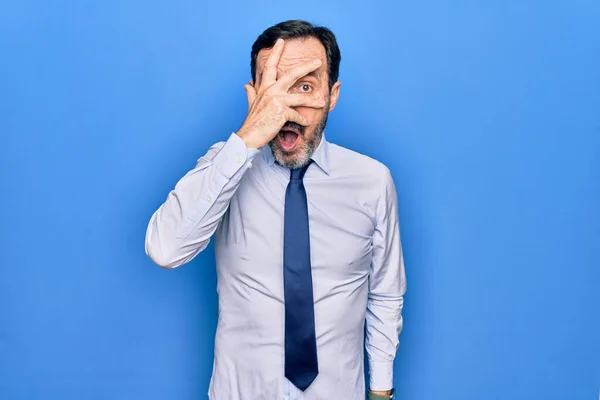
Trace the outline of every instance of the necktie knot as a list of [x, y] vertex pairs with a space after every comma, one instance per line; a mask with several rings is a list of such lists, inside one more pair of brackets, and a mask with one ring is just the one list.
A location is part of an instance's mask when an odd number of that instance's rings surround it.
[[312, 160], [308, 160], [310, 161], [305, 165], [299, 168], [291, 169], [290, 174], [290, 180], [295, 181], [302, 181], [305, 174], [308, 168], [312, 162]]

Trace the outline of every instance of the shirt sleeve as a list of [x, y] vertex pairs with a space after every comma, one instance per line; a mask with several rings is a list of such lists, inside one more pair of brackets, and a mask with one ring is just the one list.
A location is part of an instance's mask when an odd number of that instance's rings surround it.
[[207, 247], [244, 175], [260, 150], [252, 148], [247, 148], [245, 143], [237, 134], [232, 133], [226, 142], [219, 142], [210, 147], [206, 154], [197, 161], [195, 168], [186, 173], [169, 193], [165, 201], [152, 215], [146, 231], [145, 246], [146, 254], [158, 265], [165, 268], [175, 268], [188, 262]]
[[366, 318], [366, 339], [365, 343], [369, 362], [370, 389], [385, 391], [393, 388], [393, 364], [399, 344], [399, 337], [403, 324], [402, 316], [403, 300], [406, 289], [406, 281], [398, 218], [397, 194], [390, 170], [386, 167], [380, 197], [376, 209], [377, 221], [373, 237], [372, 260], [369, 281], [369, 289]]

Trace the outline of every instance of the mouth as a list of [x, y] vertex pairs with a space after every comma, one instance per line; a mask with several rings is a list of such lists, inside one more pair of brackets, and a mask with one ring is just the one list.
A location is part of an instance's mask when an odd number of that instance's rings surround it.
[[299, 141], [300, 136], [300, 132], [294, 127], [284, 126], [280, 131], [277, 136], [277, 141], [281, 148], [286, 152], [290, 152], [294, 150]]

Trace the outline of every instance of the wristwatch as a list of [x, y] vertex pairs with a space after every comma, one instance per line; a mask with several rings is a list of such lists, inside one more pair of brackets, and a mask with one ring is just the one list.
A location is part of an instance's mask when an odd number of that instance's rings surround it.
[[368, 393], [368, 400], [393, 400], [394, 398], [394, 394], [395, 390], [393, 388], [390, 393], [390, 394], [383, 395], [379, 394], [376, 394], [370, 391]]

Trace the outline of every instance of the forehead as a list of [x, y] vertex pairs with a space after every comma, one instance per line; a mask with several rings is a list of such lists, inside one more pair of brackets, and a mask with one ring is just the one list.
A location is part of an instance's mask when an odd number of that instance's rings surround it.
[[[278, 65], [278, 71], [285, 71], [294, 66], [311, 60], [317, 58], [322, 61], [321, 69], [326, 66], [326, 56], [324, 47], [317, 38], [309, 37], [305, 38], [285, 39], [285, 46]], [[257, 56], [257, 71], [261, 72], [263, 68], [272, 49], [261, 49]]]

